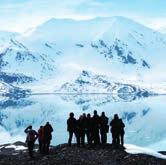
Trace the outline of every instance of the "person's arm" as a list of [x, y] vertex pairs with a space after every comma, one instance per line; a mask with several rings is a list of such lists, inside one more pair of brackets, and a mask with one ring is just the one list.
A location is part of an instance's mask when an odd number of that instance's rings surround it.
[[69, 131], [69, 118], [67, 121], [67, 131]]
[[50, 124], [51, 132], [53, 132], [53, 129], [51, 125]]
[[38, 134], [35, 130], [35, 135], [38, 136]]
[[125, 124], [123, 122], [123, 127], [125, 127]]
[[26, 133], [28, 133], [29, 126], [23, 131]]

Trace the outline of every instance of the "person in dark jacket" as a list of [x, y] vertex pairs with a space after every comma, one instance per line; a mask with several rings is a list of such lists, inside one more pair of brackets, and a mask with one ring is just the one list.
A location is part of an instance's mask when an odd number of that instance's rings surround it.
[[115, 113], [114, 118], [110, 123], [112, 136], [112, 143], [115, 147], [119, 147], [120, 142], [119, 135], [119, 125], [120, 121], [119, 123], [119, 118], [117, 114], [116, 115]]
[[93, 137], [92, 138], [93, 125], [92, 127], [93, 123], [93, 122], [90, 114], [87, 114], [87, 140], [89, 145], [93, 144], [92, 143], [92, 139]]
[[40, 126], [39, 130], [38, 131], [38, 136], [39, 148], [39, 152], [42, 153], [42, 144], [43, 146], [42, 142], [43, 130], [43, 126]]
[[119, 125], [120, 123], [119, 128], [120, 142], [120, 143], [122, 146], [123, 148], [124, 142], [124, 135], [125, 133], [124, 129], [125, 125], [122, 120], [123, 119], [119, 119], [119, 123], [120, 121]]
[[100, 127], [101, 141], [102, 144], [106, 144], [107, 142], [107, 135], [109, 128], [108, 121], [108, 117], [106, 117], [104, 112], [103, 111], [100, 117]]
[[34, 144], [36, 140], [38, 137], [38, 135], [36, 131], [32, 129], [32, 126], [31, 125], [27, 127], [24, 131], [27, 135], [26, 140], [28, 148], [29, 154], [30, 157], [33, 158], [33, 152]]
[[43, 149], [42, 149], [44, 154], [48, 154], [49, 153], [49, 149], [50, 143], [52, 139], [52, 135], [53, 129], [50, 123], [48, 121], [43, 128], [42, 137], [43, 145]]
[[71, 146], [72, 139], [73, 135], [74, 134], [77, 140], [77, 145], [80, 146], [80, 139], [78, 133], [79, 135], [79, 131], [78, 122], [74, 117], [74, 113], [72, 112], [71, 112], [67, 121], [67, 130], [69, 133], [68, 145]]
[[93, 134], [93, 140], [95, 145], [98, 144], [100, 144], [99, 127], [100, 127], [100, 117], [98, 115], [96, 110], [94, 110], [94, 114], [92, 119], [93, 125], [92, 123], [93, 130], [92, 128]]
[[81, 115], [78, 122], [79, 122], [79, 135], [82, 147], [83, 145], [84, 147], [85, 141], [85, 136], [87, 133], [87, 120], [86, 115], [84, 112], [83, 115]]

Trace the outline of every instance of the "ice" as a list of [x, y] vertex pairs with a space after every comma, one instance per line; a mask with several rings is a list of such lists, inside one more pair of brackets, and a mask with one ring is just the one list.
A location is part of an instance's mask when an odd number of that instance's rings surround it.
[[137, 146], [135, 145], [130, 144], [126, 144], [124, 145], [126, 149], [125, 148], [126, 152], [127, 152], [131, 154], [145, 154], [154, 156], [162, 159], [166, 159], [166, 155], [161, 154], [151, 149]]

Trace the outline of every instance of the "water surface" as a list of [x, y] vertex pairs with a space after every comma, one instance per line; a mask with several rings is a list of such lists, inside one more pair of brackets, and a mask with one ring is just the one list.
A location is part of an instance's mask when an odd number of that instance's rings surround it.
[[[68, 137], [68, 134], [66, 130], [66, 121], [70, 112], [74, 112], [77, 119], [81, 113], [91, 113], [92, 115], [94, 109], [96, 109], [100, 115], [103, 110], [111, 121], [113, 114], [118, 113], [121, 118], [122, 118], [126, 125], [125, 130], [125, 143], [129, 143], [134, 144], [140, 146], [147, 147], [151, 148], [155, 150], [166, 150], [166, 96], [159, 96], [143, 98], [127, 97], [122, 97], [103, 94], [68, 95], [52, 95], [46, 94], [48, 95], [32, 95], [25, 98], [14, 99], [3, 97], [0, 98], [0, 144], [12, 142], [20, 140], [25, 141], [25, 136], [24, 130], [28, 125], [33, 124], [34, 129], [38, 130], [39, 126], [45, 124], [48, 120], [54, 128], [52, 144], [54, 145], [66, 142]], [[108, 141], [111, 142], [111, 135], [109, 132], [108, 137]]]

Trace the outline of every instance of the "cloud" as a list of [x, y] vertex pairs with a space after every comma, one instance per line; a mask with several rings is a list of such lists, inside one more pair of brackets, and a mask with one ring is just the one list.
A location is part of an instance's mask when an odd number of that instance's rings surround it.
[[55, 17], [57, 18], [74, 17], [80, 18], [84, 16], [80, 15], [75, 15], [74, 12], [74, 8], [85, 0], [66, 0], [62, 1], [56, 0], [47, 0], [49, 1], [41, 0], [16, 0], [12, 1], [6, 1], [0, 2], [1, 3], [0, 8], [0, 25], [1, 29], [5, 30], [9, 30], [22, 32], [31, 27], [34, 27], [49, 19], [50, 18]]
[[[34, 27], [38, 25], [52, 17], [59, 18], [69, 18], [82, 19], [95, 17], [102, 16], [112, 16], [119, 15], [131, 18], [137, 20], [144, 24], [150, 23], [150, 27], [163, 26], [161, 19], [166, 18], [166, 10], [165, 12], [166, 1], [160, 0], [119, 0], [64, 0], [62, 1], [56, 0], [2, 0], [0, 2], [0, 26], [2, 30], [17, 31], [22, 32], [31, 27]], [[152, 23], [154, 18], [156, 23], [154, 24]]]

